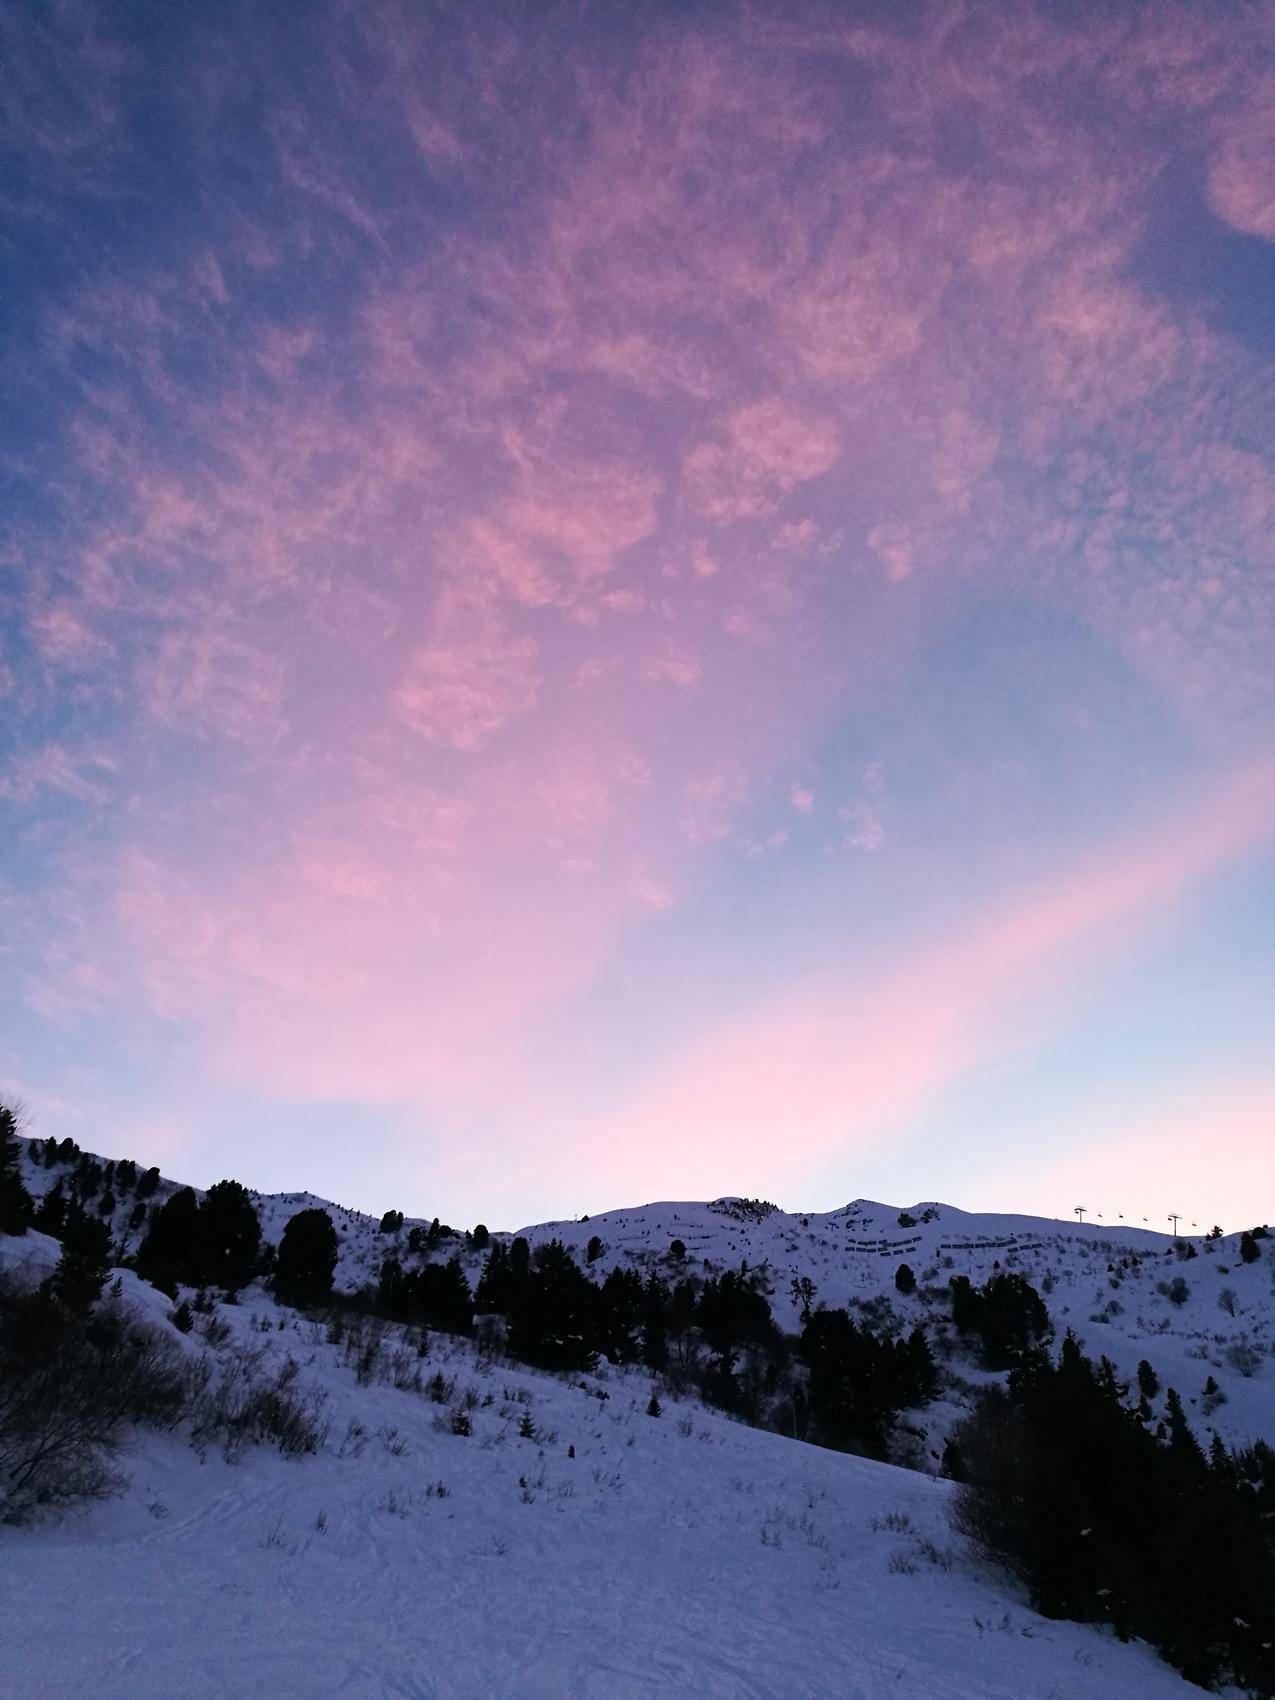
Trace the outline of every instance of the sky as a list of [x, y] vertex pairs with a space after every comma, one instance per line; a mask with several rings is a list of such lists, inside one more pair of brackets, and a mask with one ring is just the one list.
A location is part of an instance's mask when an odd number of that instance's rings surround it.
[[33, 1128], [194, 1181], [311, 1190], [349, 1205], [509, 1227], [654, 1199], [750, 1194], [809, 1211], [874, 1199], [1239, 1227], [1275, 1213], [1275, 11], [1272, 5], [896, 5], [240, 3], [201, 7], [18, 0], [0, 18], [0, 1087], [25, 1101]]

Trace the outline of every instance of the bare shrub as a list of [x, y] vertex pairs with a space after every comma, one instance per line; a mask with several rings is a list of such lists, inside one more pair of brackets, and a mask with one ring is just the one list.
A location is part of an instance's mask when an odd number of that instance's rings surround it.
[[1252, 1378], [1261, 1362], [1261, 1354], [1257, 1348], [1246, 1342], [1237, 1342], [1226, 1351], [1226, 1361], [1228, 1366], [1245, 1378]]
[[85, 1316], [73, 1314], [49, 1292], [0, 1276], [0, 1516], [9, 1522], [112, 1493], [120, 1481], [108, 1464], [132, 1421], [170, 1428], [182, 1419], [194, 1384], [175, 1342], [116, 1300], [106, 1300]]
[[322, 1417], [328, 1394], [318, 1387], [298, 1387], [298, 1365], [290, 1357], [272, 1377], [264, 1372], [262, 1350], [242, 1345], [222, 1358], [219, 1375], [194, 1404], [191, 1438], [195, 1445], [219, 1443], [228, 1461], [236, 1461], [249, 1444], [272, 1444], [287, 1458], [317, 1451], [326, 1440], [327, 1426]]

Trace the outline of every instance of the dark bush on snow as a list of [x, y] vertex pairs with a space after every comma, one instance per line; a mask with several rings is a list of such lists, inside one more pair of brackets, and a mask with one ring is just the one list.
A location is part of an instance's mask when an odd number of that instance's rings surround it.
[[221, 1354], [216, 1375], [208, 1375], [191, 1404], [191, 1441], [195, 1446], [218, 1445], [229, 1462], [236, 1461], [249, 1444], [275, 1445], [286, 1458], [316, 1452], [326, 1440], [327, 1426], [323, 1416], [327, 1395], [321, 1388], [301, 1386], [297, 1362], [290, 1357], [272, 1375], [264, 1372], [265, 1351], [260, 1348], [241, 1345]]
[[0, 1276], [0, 1519], [17, 1522], [44, 1508], [51, 1510], [112, 1493], [120, 1481], [109, 1465], [130, 1422], [170, 1428], [180, 1422], [189, 1398], [189, 1376], [179, 1347], [117, 1300], [107, 1300], [85, 1315], [77, 1313], [48, 1288], [35, 1288], [9, 1276]]

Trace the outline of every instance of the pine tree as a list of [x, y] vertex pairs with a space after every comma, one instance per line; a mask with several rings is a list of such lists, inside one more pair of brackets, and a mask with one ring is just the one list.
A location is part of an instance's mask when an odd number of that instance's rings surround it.
[[232, 1296], [253, 1278], [261, 1237], [260, 1223], [249, 1192], [237, 1181], [225, 1179], [210, 1188], [199, 1208], [194, 1253], [189, 1264], [186, 1278], [198, 1285], [216, 1286]]
[[100, 1296], [109, 1269], [110, 1235], [107, 1226], [101, 1220], [82, 1215], [64, 1234], [59, 1261], [48, 1283], [49, 1289], [73, 1314], [86, 1314]]
[[62, 1234], [66, 1215], [66, 1202], [63, 1192], [62, 1183], [59, 1179], [45, 1194], [36, 1210], [33, 1225], [37, 1230], [54, 1238], [60, 1238]]
[[0, 1234], [15, 1236], [25, 1234], [34, 1217], [36, 1208], [21, 1178], [19, 1161], [20, 1147], [17, 1131], [17, 1114], [12, 1106], [0, 1102]]
[[1148, 1360], [1144, 1359], [1138, 1363], [1136, 1376], [1140, 1394], [1148, 1401], [1152, 1400], [1157, 1397], [1160, 1387], [1159, 1378]]
[[895, 1285], [898, 1292], [903, 1295], [909, 1295], [915, 1293], [917, 1284], [915, 1274], [907, 1263], [901, 1263], [898, 1267], [895, 1274]]
[[321, 1208], [311, 1208], [295, 1214], [285, 1226], [274, 1265], [274, 1284], [276, 1292], [290, 1303], [316, 1303], [330, 1294], [339, 1250], [339, 1241], [329, 1213]]
[[474, 1309], [481, 1314], [502, 1314], [506, 1311], [510, 1286], [509, 1262], [507, 1249], [502, 1242], [498, 1241], [492, 1245], [474, 1294]]
[[141, 1278], [169, 1293], [175, 1293], [179, 1281], [188, 1280], [195, 1285], [197, 1278], [193, 1274], [193, 1259], [199, 1231], [199, 1205], [192, 1188], [182, 1188], [168, 1199], [154, 1215], [135, 1260], [135, 1267]]
[[642, 1333], [642, 1361], [649, 1369], [662, 1370], [668, 1364], [667, 1316], [669, 1309], [669, 1295], [666, 1286], [656, 1276], [650, 1275], [643, 1290]]
[[1166, 1393], [1167, 1444], [1170, 1452], [1186, 1470], [1193, 1474], [1204, 1469], [1205, 1463], [1203, 1451], [1186, 1418], [1180, 1396], [1171, 1386]]
[[650, 1417], [657, 1418], [662, 1415], [662, 1407], [656, 1394], [653, 1390], [646, 1408], [646, 1414]]

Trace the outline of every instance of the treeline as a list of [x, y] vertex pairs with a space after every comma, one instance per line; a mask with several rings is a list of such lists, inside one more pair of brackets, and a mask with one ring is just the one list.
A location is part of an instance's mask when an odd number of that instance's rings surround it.
[[22, 1182], [18, 1164], [20, 1144], [13, 1107], [0, 1104], [0, 1233], [21, 1234], [30, 1226], [57, 1239], [87, 1216], [111, 1222], [121, 1205], [132, 1199], [126, 1231], [137, 1230], [145, 1223], [153, 1196], [161, 1183], [158, 1167], [143, 1170], [131, 1159], [104, 1162], [83, 1151], [72, 1138], [31, 1140], [28, 1145], [30, 1160], [42, 1168], [65, 1170], [37, 1203]]
[[[168, 1332], [148, 1324], [123, 1302], [119, 1278], [104, 1297], [113, 1249], [108, 1224], [73, 1197], [60, 1222], [61, 1250], [55, 1269], [39, 1284], [0, 1272], [0, 1519], [14, 1521], [110, 1493], [118, 1481], [109, 1463], [127, 1427], [135, 1422], [171, 1429], [184, 1422], [194, 1445], [221, 1444], [229, 1454], [248, 1442], [269, 1442], [289, 1454], [315, 1450], [322, 1443], [321, 1401], [294, 1388], [297, 1365], [287, 1365], [273, 1378], [261, 1375], [255, 1354], [242, 1352], [216, 1376], [209, 1358], [188, 1359]], [[228, 1272], [226, 1250], [246, 1231], [236, 1193], [215, 1190], [196, 1240], [207, 1270], [218, 1277]], [[0, 1194], [8, 1207], [21, 1203], [14, 1117], [0, 1113]], [[20, 1208], [5, 1216], [5, 1232], [24, 1233], [34, 1212]]]
[[958, 1524], [987, 1555], [1021, 1578], [1035, 1607], [1050, 1616], [1111, 1625], [1121, 1637], [1142, 1637], [1191, 1681], [1208, 1686], [1230, 1680], [1254, 1695], [1275, 1695], [1275, 1452], [1263, 1442], [1232, 1452], [1216, 1436], [1207, 1457], [1191, 1430], [1176, 1390], [1167, 1389], [1165, 1417], [1157, 1422], [1148, 1400], [1159, 1388], [1150, 1364], [1140, 1366], [1137, 1405], [1109, 1360], [1089, 1361], [1069, 1331], [1055, 1361], [1042, 1347], [1028, 1347], [1010, 1370], [1005, 1387], [984, 1391], [973, 1413], [954, 1428], [946, 1456], [949, 1473], [963, 1483], [956, 1513]]
[[[705, 1401], [749, 1421], [838, 1447], [884, 1457], [891, 1428], [902, 1410], [925, 1403], [935, 1395], [936, 1370], [928, 1344], [919, 1329], [903, 1340], [857, 1325], [845, 1310], [815, 1310], [796, 1339], [778, 1328], [758, 1274], [745, 1266], [699, 1279], [686, 1275], [670, 1281], [657, 1272], [614, 1267], [601, 1282], [594, 1282], [559, 1239], [532, 1248], [521, 1236], [509, 1244], [494, 1242], [472, 1296], [459, 1258], [406, 1271], [396, 1257], [385, 1259], [374, 1299], [378, 1312], [400, 1321], [469, 1334], [480, 1317], [502, 1318], [504, 1348], [519, 1360], [556, 1372], [590, 1371], [603, 1354], [613, 1365], [643, 1365], [677, 1391], [693, 1388]], [[590, 1245], [589, 1263], [601, 1253]]]

